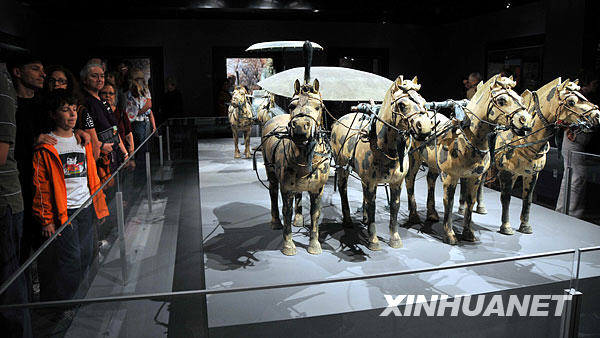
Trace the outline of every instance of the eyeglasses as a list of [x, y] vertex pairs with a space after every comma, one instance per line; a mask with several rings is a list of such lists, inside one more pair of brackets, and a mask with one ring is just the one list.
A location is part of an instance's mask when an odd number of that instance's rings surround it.
[[63, 85], [68, 83], [67, 79], [63, 79], [49, 78], [49, 82], [55, 83], [56, 84]]
[[115, 92], [100, 92], [100, 95], [113, 96], [115, 95]]

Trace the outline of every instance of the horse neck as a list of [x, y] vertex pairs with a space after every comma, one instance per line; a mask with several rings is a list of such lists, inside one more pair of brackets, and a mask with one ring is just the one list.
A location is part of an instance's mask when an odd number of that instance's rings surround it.
[[493, 131], [494, 127], [492, 124], [484, 122], [485, 121], [490, 122], [486, 120], [488, 115], [487, 113], [488, 105], [487, 103], [484, 105], [478, 105], [483, 108], [480, 108], [473, 112], [477, 117], [471, 116], [471, 124], [468, 128], [464, 128], [465, 135], [468, 139], [470, 143], [476, 147], [481, 150], [488, 150], [489, 148], [487, 136], [489, 133]]
[[[529, 112], [533, 117], [533, 125], [532, 129], [533, 133], [527, 136], [522, 143], [529, 142], [534, 142], [552, 136], [554, 132], [554, 128], [545, 128], [545, 124], [536, 111], [536, 104], [533, 96], [529, 111]], [[549, 101], [539, 98], [544, 98], [547, 93], [536, 93], [538, 97], [539, 107], [541, 114], [548, 123], [555, 123], [557, 119], [556, 111], [558, 103], [555, 98]], [[545, 147], [545, 144], [541, 145]]]
[[377, 145], [380, 149], [387, 150], [391, 151], [396, 149], [396, 143], [398, 136], [398, 132], [380, 121], [380, 119], [386, 122], [391, 125], [394, 125], [394, 121], [391, 117], [391, 110], [386, 113], [381, 114], [382, 111], [380, 111], [379, 119], [375, 119], [376, 126], [375, 130], [376, 134], [376, 139]]

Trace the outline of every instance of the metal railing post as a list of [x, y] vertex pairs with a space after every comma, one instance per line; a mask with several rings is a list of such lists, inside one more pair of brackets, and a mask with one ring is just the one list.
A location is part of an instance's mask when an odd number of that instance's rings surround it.
[[128, 280], [127, 267], [126, 245], [125, 241], [124, 228], [124, 221], [123, 198], [123, 194], [120, 190], [116, 194], [117, 221], [118, 229], [118, 233], [120, 256], [121, 267], [122, 273], [123, 285], [125, 286]]
[[150, 158], [150, 154], [148, 151], [145, 153], [146, 161], [146, 178], [147, 188], [148, 208], [149, 212], [152, 212], [152, 197], [151, 176], [151, 169]]
[[565, 214], [569, 216], [570, 202], [571, 181], [572, 179], [572, 152], [573, 151], [569, 150], [567, 158], [567, 166], [565, 174], [567, 178], [567, 183], [566, 181], [564, 196]]
[[170, 164], [171, 160], [170, 145], [170, 129], [168, 125], [166, 127], [166, 134], [167, 152], [167, 160]]
[[163, 158], [163, 150], [162, 135], [158, 135], [159, 147], [159, 161], [161, 169], [164, 165]]

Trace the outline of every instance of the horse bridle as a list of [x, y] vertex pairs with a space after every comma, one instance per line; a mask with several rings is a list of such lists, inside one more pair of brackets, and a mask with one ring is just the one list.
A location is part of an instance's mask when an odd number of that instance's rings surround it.
[[[309, 113], [300, 112], [293, 115], [288, 123], [288, 130], [291, 137], [291, 125], [293, 120], [302, 117], [307, 117], [315, 122], [315, 134], [317, 134], [321, 131], [322, 125], [318, 120]], [[323, 114], [324, 104], [322, 100], [315, 98], [310, 97], [306, 98], [306, 104], [310, 100], [319, 100], [319, 107], [317, 107], [321, 109], [321, 119], [323, 119]], [[300, 97], [293, 98], [287, 108], [290, 109], [292, 105], [296, 103], [296, 101], [300, 101]]]
[[[397, 125], [397, 119], [399, 116], [401, 120], [405, 120], [409, 127], [408, 130], [409, 133], [413, 133], [415, 128], [412, 128], [411, 118], [416, 115], [423, 114], [427, 114], [427, 111], [423, 107], [422, 103], [414, 97], [417, 95], [413, 88], [396, 97], [392, 103], [393, 110], [392, 108], [393, 123], [395, 127]], [[407, 115], [401, 112], [399, 105], [399, 101], [407, 97], [420, 108], [419, 110], [411, 113]], [[393, 128], [400, 132], [404, 132], [396, 127]]]

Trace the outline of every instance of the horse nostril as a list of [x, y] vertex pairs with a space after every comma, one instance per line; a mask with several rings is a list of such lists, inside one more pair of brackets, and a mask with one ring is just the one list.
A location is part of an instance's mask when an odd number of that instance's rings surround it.
[[422, 130], [422, 126], [421, 121], [417, 121], [416, 124], [416, 128], [420, 131]]
[[309, 125], [308, 127], [308, 125], [305, 125], [303, 126], [304, 130], [308, 130]]
[[519, 120], [522, 125], [523, 123], [523, 126], [526, 122], [526, 118], [523, 116], [521, 116]]

